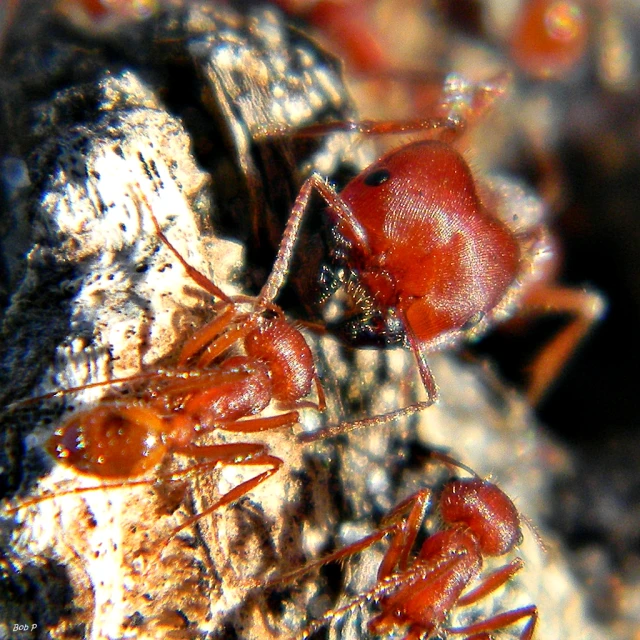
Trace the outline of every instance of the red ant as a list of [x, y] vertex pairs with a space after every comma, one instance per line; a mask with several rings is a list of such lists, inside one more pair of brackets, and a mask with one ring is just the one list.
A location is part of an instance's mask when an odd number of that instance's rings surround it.
[[[215, 318], [188, 339], [179, 353], [175, 370], [149, 373], [87, 386], [92, 387], [117, 383], [155, 380], [137, 400], [105, 401], [88, 410], [77, 413], [54, 432], [46, 447], [56, 459], [82, 473], [104, 479], [121, 480], [123, 487], [147, 482], [127, 482], [154, 470], [170, 454], [176, 452], [202, 460], [198, 468], [209, 468], [219, 465], [243, 465], [269, 467], [265, 471], [235, 487], [202, 513], [180, 526], [179, 531], [195, 520], [239, 498], [274, 474], [282, 464], [282, 459], [269, 454], [266, 445], [249, 443], [202, 445], [193, 444], [198, 435], [215, 429], [243, 433], [250, 433], [293, 425], [299, 421], [299, 411], [293, 410], [271, 416], [257, 416], [273, 401], [285, 408], [312, 406], [322, 411], [325, 406], [324, 395], [317, 376], [311, 351], [301, 332], [288, 322], [280, 308], [272, 303], [285, 277], [277, 266], [288, 259], [290, 244], [285, 242], [264, 292], [256, 300], [248, 298], [232, 299], [204, 275], [186, 262], [162, 231], [145, 197], [133, 194], [138, 208], [144, 201], [160, 238], [178, 259], [194, 282], [221, 302], [221, 308]], [[237, 342], [242, 344], [245, 354], [226, 356], [214, 367], [209, 366]], [[318, 402], [302, 402], [316, 383]], [[85, 386], [52, 393], [49, 397], [82, 390]], [[292, 228], [288, 227], [285, 238], [298, 233], [295, 220]], [[242, 311], [243, 302], [252, 304], [248, 312]], [[20, 508], [49, 497], [24, 502]]]
[[[448, 626], [447, 622], [454, 609], [477, 603], [509, 581], [525, 564], [517, 558], [486, 576], [482, 575], [484, 557], [501, 557], [513, 551], [522, 541], [520, 517], [511, 499], [493, 483], [482, 479], [467, 466], [443, 454], [433, 453], [433, 457], [469, 472], [474, 477], [448, 480], [435, 497], [430, 489], [422, 489], [401, 502], [385, 518], [380, 530], [323, 558], [270, 581], [271, 585], [295, 579], [330, 562], [340, 561], [362, 551], [387, 536], [393, 536], [378, 570], [376, 586], [354, 598], [348, 605], [328, 612], [304, 630], [297, 638], [306, 638], [326, 624], [370, 602], [379, 603], [380, 611], [368, 624], [370, 632], [376, 634], [388, 633], [398, 626], [409, 627], [404, 640], [415, 640], [439, 636], [460, 635], [470, 640], [489, 640], [493, 633], [526, 619], [519, 640], [532, 640], [539, 614], [535, 605], [529, 605], [491, 616], [487, 619], [456, 627]], [[411, 553], [431, 501], [436, 505], [442, 522], [441, 528], [427, 538], [416, 552]], [[466, 591], [479, 578], [481, 582], [471, 590]]]
[[428, 399], [419, 409], [437, 400], [438, 389], [427, 362], [427, 354], [479, 336], [494, 323], [504, 321], [519, 311], [527, 313], [563, 313], [577, 316], [541, 352], [532, 365], [528, 396], [533, 403], [538, 402], [594, 321], [602, 315], [604, 303], [598, 294], [552, 285], [556, 254], [551, 236], [540, 216], [540, 208], [527, 206], [525, 193], [509, 196], [476, 180], [470, 167], [451, 142], [462, 133], [468, 121], [479, 117], [505, 89], [504, 77], [479, 87], [453, 76], [445, 87], [445, 99], [439, 111], [444, 117], [419, 121], [382, 123], [352, 122], [322, 124], [299, 131], [298, 135], [318, 135], [335, 129], [380, 134], [422, 130], [434, 139], [417, 141], [391, 150], [350, 181], [339, 194], [316, 173], [304, 182], [294, 208], [302, 211], [314, 189], [327, 202], [327, 214], [332, 224], [332, 260], [338, 286], [342, 283], [357, 310], [335, 327], [349, 343], [363, 345], [408, 344], [415, 354]]

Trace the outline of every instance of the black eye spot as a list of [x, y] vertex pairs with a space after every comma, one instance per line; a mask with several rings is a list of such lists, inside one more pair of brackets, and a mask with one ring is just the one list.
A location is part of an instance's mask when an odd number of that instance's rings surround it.
[[379, 169], [372, 172], [365, 176], [364, 180], [364, 184], [368, 186], [379, 186], [389, 180], [391, 173], [386, 169]]

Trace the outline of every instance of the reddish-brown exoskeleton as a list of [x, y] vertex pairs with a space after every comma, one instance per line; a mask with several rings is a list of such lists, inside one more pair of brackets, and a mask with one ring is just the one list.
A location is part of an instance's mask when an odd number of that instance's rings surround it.
[[439, 118], [417, 122], [393, 123], [335, 123], [306, 129], [298, 135], [316, 135], [334, 129], [380, 134], [420, 130], [427, 138], [392, 149], [350, 181], [340, 193], [315, 174], [303, 184], [296, 206], [303, 206], [315, 189], [327, 203], [326, 214], [332, 222], [332, 268], [353, 302], [353, 312], [335, 328], [349, 343], [362, 345], [407, 344], [414, 351], [430, 404], [437, 399], [437, 386], [427, 362], [427, 354], [478, 336], [492, 325], [518, 313], [562, 313], [576, 316], [541, 352], [531, 367], [529, 398], [533, 403], [539, 400], [593, 322], [601, 316], [604, 304], [598, 294], [556, 286], [553, 282], [556, 254], [553, 241], [542, 217], [542, 204], [531, 205], [532, 198], [521, 188], [476, 180], [466, 159], [451, 145], [469, 122], [479, 117], [506, 88], [506, 78], [500, 77], [486, 85], [473, 85], [453, 75], [446, 84]]
[[[217, 316], [185, 341], [173, 369], [133, 376], [129, 378], [88, 385], [92, 387], [127, 382], [144, 382], [144, 388], [137, 399], [107, 400], [86, 411], [78, 412], [57, 429], [47, 444], [47, 449], [56, 459], [81, 473], [102, 479], [117, 480], [124, 486], [147, 483], [136, 479], [152, 472], [173, 452], [196, 458], [200, 470], [222, 465], [260, 466], [268, 468], [229, 491], [207, 509], [182, 525], [180, 530], [195, 520], [239, 498], [274, 474], [282, 464], [282, 460], [270, 454], [266, 445], [250, 443], [203, 445], [195, 444], [200, 435], [215, 430], [249, 433], [294, 425], [299, 419], [298, 407], [310, 406], [324, 410], [324, 395], [317, 376], [311, 351], [301, 332], [291, 324], [273, 301], [283, 281], [282, 263], [289, 261], [291, 242], [284, 242], [273, 272], [259, 298], [230, 298], [210, 280], [186, 262], [166, 237], [145, 201], [158, 235], [179, 260], [193, 280], [219, 301]], [[270, 416], [258, 415], [273, 402], [286, 411]], [[236, 344], [242, 345], [243, 354], [228, 356], [227, 351]], [[318, 402], [304, 401], [316, 384]], [[295, 219], [285, 232], [285, 238], [297, 234]], [[54, 396], [87, 388], [82, 387], [49, 395]], [[20, 506], [24, 506], [44, 499], [37, 498]], [[143, 203], [135, 196], [138, 207]]]
[[585, 5], [583, 1], [528, 0], [524, 5], [514, 27], [510, 45], [512, 56], [520, 67], [533, 76], [548, 79], [561, 77], [574, 68], [584, 55], [588, 44], [589, 28]]
[[[380, 611], [369, 623], [369, 630], [377, 635], [388, 632], [399, 626], [407, 628], [405, 640], [415, 640], [453, 635], [475, 640], [488, 640], [493, 634], [521, 621], [526, 621], [520, 632], [520, 640], [532, 640], [538, 616], [536, 605], [529, 605], [501, 613], [458, 627], [449, 625], [449, 617], [455, 609], [478, 603], [510, 580], [525, 565], [519, 557], [487, 575], [483, 575], [484, 558], [500, 557], [512, 552], [522, 539], [520, 517], [511, 499], [496, 485], [477, 476], [471, 469], [442, 454], [433, 454], [449, 465], [457, 466], [472, 474], [472, 478], [450, 479], [435, 496], [429, 489], [421, 490], [404, 500], [391, 511], [378, 531], [321, 559], [277, 578], [268, 584], [272, 585], [295, 579], [330, 562], [341, 561], [367, 548], [387, 536], [391, 536], [391, 542], [380, 565], [375, 586], [355, 598], [346, 606], [330, 611], [303, 631], [297, 638], [306, 638], [323, 626], [368, 603], [378, 603]], [[442, 523], [440, 529], [428, 537], [417, 551], [412, 550], [431, 501], [436, 507]]]

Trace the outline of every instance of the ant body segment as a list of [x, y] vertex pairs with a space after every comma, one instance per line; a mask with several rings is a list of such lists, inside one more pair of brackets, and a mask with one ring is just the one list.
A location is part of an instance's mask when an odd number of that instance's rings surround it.
[[[532, 640], [539, 612], [534, 604], [493, 615], [487, 619], [456, 627], [448, 626], [449, 615], [456, 609], [477, 603], [509, 581], [525, 565], [519, 557], [483, 577], [484, 558], [501, 557], [513, 551], [521, 543], [522, 535], [519, 513], [510, 498], [494, 484], [477, 476], [471, 469], [446, 455], [434, 453], [433, 457], [469, 472], [473, 477], [449, 480], [435, 496], [430, 489], [422, 489], [401, 502], [387, 515], [378, 531], [323, 558], [269, 581], [269, 586], [296, 579], [310, 571], [331, 562], [342, 561], [388, 536], [392, 538], [378, 570], [376, 585], [344, 606], [329, 612], [307, 627], [297, 638], [306, 638], [325, 625], [370, 602], [379, 603], [380, 611], [368, 624], [370, 632], [376, 634], [388, 633], [400, 625], [407, 628], [405, 640], [455, 635], [471, 640], [488, 640], [493, 634], [526, 619], [519, 637], [523, 640]], [[441, 519], [441, 528], [425, 539], [418, 551], [413, 549], [430, 503], [435, 504]], [[478, 579], [480, 584], [468, 590]]]

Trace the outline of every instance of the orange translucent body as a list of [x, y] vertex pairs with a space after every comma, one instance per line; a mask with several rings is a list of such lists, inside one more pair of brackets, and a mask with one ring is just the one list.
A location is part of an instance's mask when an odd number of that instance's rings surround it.
[[[274, 400], [290, 407], [310, 393], [316, 375], [312, 355], [302, 335], [282, 317], [269, 318], [257, 317], [245, 320], [247, 355], [224, 358], [220, 364], [200, 369], [177, 370], [167, 379], [151, 384], [139, 400], [105, 402], [92, 409], [75, 414], [54, 433], [47, 446], [48, 451], [61, 462], [72, 467], [78, 472], [103, 478], [118, 479], [136, 478], [152, 470], [171, 452], [181, 451], [197, 456], [198, 449], [192, 444], [200, 434], [216, 429], [245, 432], [262, 430], [294, 424], [299, 414], [294, 411], [266, 418], [255, 418], [239, 422], [243, 418], [250, 418], [260, 413]], [[237, 459], [245, 452], [241, 447], [234, 452]], [[262, 453], [262, 448], [251, 445], [253, 453]], [[211, 459], [211, 451], [207, 450], [207, 457]]]
[[525, 5], [514, 29], [511, 40], [512, 55], [519, 66], [532, 75], [543, 78], [556, 78], [570, 71], [580, 60], [585, 52], [588, 42], [588, 22], [582, 3], [578, 1], [558, 0], [529, 0]]

